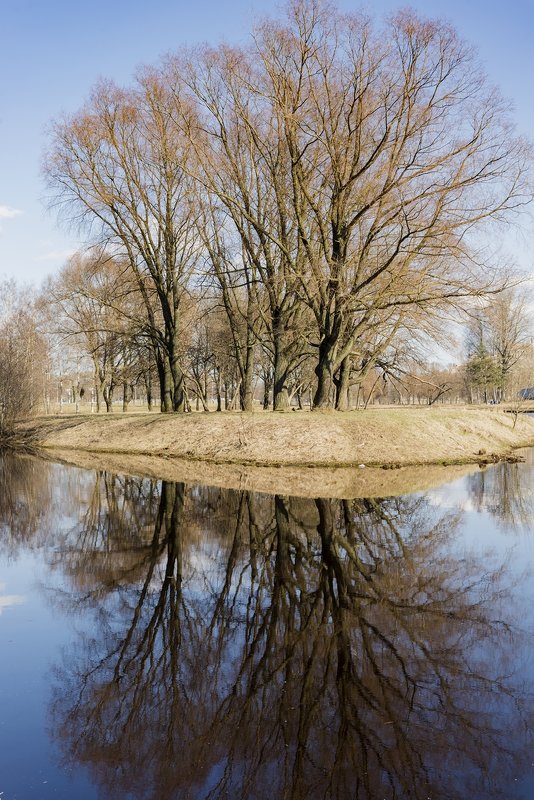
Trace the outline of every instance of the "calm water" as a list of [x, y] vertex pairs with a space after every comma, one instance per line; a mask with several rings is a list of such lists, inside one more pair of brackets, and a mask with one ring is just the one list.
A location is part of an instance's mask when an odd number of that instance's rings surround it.
[[534, 463], [495, 466], [429, 492], [392, 499], [310, 500], [161, 482], [69, 468], [28, 457], [0, 455], [0, 800], [228, 798], [326, 798], [451, 800], [534, 797]]

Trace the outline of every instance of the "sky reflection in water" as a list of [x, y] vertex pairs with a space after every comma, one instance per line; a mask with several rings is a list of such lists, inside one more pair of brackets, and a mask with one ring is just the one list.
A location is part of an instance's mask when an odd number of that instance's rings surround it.
[[81, 470], [5, 454], [0, 463], [0, 791], [1, 800], [49, 798], [259, 798], [447, 799], [529, 797], [534, 701], [532, 693], [532, 580], [534, 488], [532, 464], [502, 464], [431, 492], [391, 499], [313, 500], [152, 481]]

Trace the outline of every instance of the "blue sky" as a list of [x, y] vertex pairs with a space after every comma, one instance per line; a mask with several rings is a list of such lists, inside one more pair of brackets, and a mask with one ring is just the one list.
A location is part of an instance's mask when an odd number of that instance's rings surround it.
[[[276, 13], [283, 3], [272, 4], [264, 0], [165, 0], [93, 0], [84, 4], [73, 0], [0, 0], [0, 277], [14, 277], [21, 282], [40, 284], [46, 275], [56, 272], [81, 242], [74, 234], [60, 228], [54, 216], [45, 210], [42, 200], [44, 189], [40, 174], [41, 157], [46, 145], [46, 129], [51, 120], [64, 112], [75, 111], [81, 106], [99, 77], [111, 78], [121, 84], [128, 84], [138, 64], [155, 62], [160, 55], [190, 43], [244, 40], [256, 17]], [[518, 130], [534, 139], [534, 49], [531, 42], [534, 28], [534, 1], [518, 0], [507, 3], [490, 0], [414, 0], [409, 5], [425, 15], [449, 20], [466, 40], [474, 45], [492, 81], [514, 104]], [[341, 0], [336, 4], [345, 11], [363, 9], [382, 16], [408, 3], [382, 0], [364, 3]], [[529, 238], [534, 231], [526, 229], [524, 237], [511, 240], [522, 266], [530, 267]]]

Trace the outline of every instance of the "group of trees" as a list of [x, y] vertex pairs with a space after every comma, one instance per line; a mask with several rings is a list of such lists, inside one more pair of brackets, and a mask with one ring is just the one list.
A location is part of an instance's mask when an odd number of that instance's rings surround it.
[[467, 323], [462, 329], [464, 337], [464, 358], [454, 365], [419, 362], [410, 358], [396, 361], [389, 372], [387, 381], [381, 381], [379, 373], [375, 370], [375, 379], [370, 398], [373, 402], [394, 403], [420, 403], [431, 404], [438, 402], [496, 403], [524, 399], [533, 391], [525, 391], [533, 384], [534, 366], [534, 340], [529, 308], [530, 299], [527, 289], [523, 286], [503, 291], [471, 309]]
[[0, 284], [0, 436], [9, 430], [14, 420], [18, 417], [28, 415], [41, 408], [46, 390], [48, 355], [47, 344], [44, 338], [39, 332], [33, 312], [33, 305], [26, 292], [18, 288], [12, 280]]
[[532, 368], [531, 357], [532, 332], [526, 300], [526, 296], [506, 291], [489, 303], [479, 312], [473, 315], [467, 330], [467, 359], [466, 371], [471, 400], [481, 402], [499, 402], [510, 394], [512, 378], [516, 378], [515, 391], [532, 383]]
[[[50, 332], [49, 342], [56, 345], [55, 365], [50, 365], [45, 390], [48, 409], [50, 396], [68, 395], [71, 403], [92, 399], [92, 409], [112, 411], [112, 402], [122, 402], [123, 411], [136, 396], [150, 407], [154, 404], [158, 378], [154, 354], [145, 330], [143, 310], [125, 265], [113, 258], [101, 259], [96, 252], [82, 257], [77, 253], [57, 277], [48, 281], [36, 303], [41, 328]], [[459, 357], [456, 364], [435, 363], [419, 356], [413, 343], [398, 338], [386, 353], [381, 354], [348, 392], [353, 407], [366, 407], [370, 404], [413, 404], [498, 402], [517, 399], [532, 384], [534, 353], [528, 296], [524, 287], [503, 291], [472, 308], [464, 332], [464, 358]], [[228, 319], [213, 297], [190, 297], [183, 311], [189, 323], [182, 336], [181, 363], [184, 373], [184, 392], [189, 408], [222, 410], [242, 407], [243, 399], [239, 363], [239, 337], [233, 338]], [[315, 377], [311, 354], [305, 350], [287, 382], [288, 400], [296, 408], [309, 404]], [[252, 390], [256, 402], [270, 408], [274, 376], [269, 352], [258, 346], [254, 363]]]
[[[0, 401], [2, 431], [8, 431], [15, 418], [33, 412], [58, 410], [65, 403], [97, 411], [113, 409], [113, 403], [121, 402], [126, 411], [132, 398], [153, 408], [158, 377], [154, 354], [146, 335], [139, 298], [123, 264], [115, 259], [100, 259], [95, 253], [82, 257], [76, 253], [57, 277], [49, 280], [39, 295], [29, 302], [27, 290], [18, 290], [14, 284], [3, 285], [5, 301], [0, 318]], [[379, 358], [350, 391], [352, 407], [366, 408], [370, 404], [412, 404], [501, 402], [530, 397], [534, 364], [534, 350], [527, 295], [523, 289], [499, 293], [472, 311], [465, 332], [464, 358], [447, 365], [418, 358], [412, 347], [398, 342]], [[222, 410], [241, 407], [239, 367], [233, 348], [234, 343], [224, 310], [206, 298], [188, 299], [188, 326], [183, 338], [184, 391], [189, 408]], [[310, 403], [314, 377], [312, 357], [305, 354], [288, 382], [288, 398], [294, 409]], [[256, 402], [270, 408], [273, 382], [272, 363], [268, 353], [261, 349], [254, 365], [253, 391]]]
[[[311, 393], [313, 407], [346, 409], [352, 387], [391, 373], [406, 348], [413, 354], [425, 338], [438, 339], [452, 313], [502, 287], [487, 250], [488, 223], [505, 221], [529, 200], [529, 148], [511, 129], [506, 105], [485, 81], [471, 52], [448, 26], [402, 12], [380, 29], [363, 16], [344, 15], [319, 0], [298, 0], [289, 5], [284, 19], [259, 23], [250, 47], [207, 47], [177, 54], [139, 73], [130, 89], [102, 81], [79, 113], [56, 123], [45, 166], [51, 198], [63, 218], [84, 228], [94, 243], [90, 251], [76, 255], [45, 292], [56, 331], [77, 341], [91, 358], [97, 397], [110, 402], [114, 386], [142, 382], [149, 397], [158, 384], [163, 411], [185, 411], [192, 392], [206, 409], [210, 393], [245, 410], [252, 409], [254, 382], [259, 380], [275, 410], [289, 407], [291, 397]], [[505, 352], [499, 356], [503, 377], [511, 364]]]

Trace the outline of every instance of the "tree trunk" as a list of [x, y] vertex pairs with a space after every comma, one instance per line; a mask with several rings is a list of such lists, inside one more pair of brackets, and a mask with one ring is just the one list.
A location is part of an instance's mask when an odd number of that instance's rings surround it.
[[101, 384], [99, 372], [99, 366], [97, 360], [93, 356], [93, 381], [95, 397], [96, 407], [96, 412], [99, 413], [100, 411], [100, 384]]
[[217, 406], [216, 411], [221, 413], [222, 409], [222, 405], [221, 382], [221, 371], [217, 366], [216, 371], [216, 379], [215, 383], [216, 387], [216, 394]]
[[240, 386], [240, 402], [241, 410], [247, 412], [252, 412], [253, 408], [253, 378], [254, 356], [254, 345], [249, 341], [247, 345], [247, 350], [245, 366]]
[[169, 413], [173, 411], [173, 393], [172, 378], [169, 360], [168, 357], [164, 356], [163, 361], [163, 379], [161, 387], [161, 411], [165, 413]]
[[172, 410], [175, 412], [184, 412], [186, 409], [186, 398], [184, 382], [184, 376], [179, 362], [178, 355], [175, 350], [171, 359], [172, 394]]
[[280, 330], [279, 326], [273, 325], [274, 349], [274, 366], [273, 389], [273, 410], [278, 411], [288, 410], [290, 406], [288, 385], [287, 385], [290, 363], [283, 346], [283, 330]]
[[336, 392], [336, 409], [340, 411], [345, 411], [349, 410], [350, 406], [349, 398], [350, 386], [351, 360], [351, 355], [345, 357], [342, 362], [339, 369], [338, 374], [335, 380]]
[[133, 394], [131, 385], [126, 381], [123, 384], [123, 400], [122, 409], [124, 413], [128, 410], [128, 406], [131, 400]]
[[332, 352], [333, 348], [331, 339], [325, 337], [321, 342], [319, 347], [318, 362], [315, 368], [315, 373], [317, 377], [317, 385], [314, 397], [313, 404], [313, 409], [332, 409], [334, 400], [334, 391], [335, 387], [333, 379], [333, 375]]
[[279, 379], [275, 376], [273, 392], [273, 410], [278, 411], [285, 411], [290, 408], [289, 391], [285, 381], [285, 376]]
[[204, 378], [203, 384], [203, 388], [205, 403], [204, 411], [209, 412], [209, 398], [208, 394], [209, 390], [208, 375], [208, 371], [207, 366], [204, 366], [203, 378]]
[[263, 378], [264, 389], [263, 394], [263, 410], [268, 410], [270, 403], [270, 397], [273, 386], [273, 375], [270, 369], [264, 371]]
[[160, 404], [161, 412], [167, 413], [172, 411], [171, 392], [170, 370], [170, 366], [168, 358], [165, 352], [158, 350], [156, 354], [156, 363], [160, 388]]
[[158, 360], [162, 362], [158, 367], [158, 373], [160, 377], [161, 393], [161, 410], [165, 413], [186, 411], [186, 398], [184, 382], [184, 378], [179, 359], [179, 338], [177, 330], [166, 326], [165, 347]]
[[315, 394], [313, 400], [313, 409], [328, 409], [332, 408], [333, 404], [334, 383], [329, 365], [326, 361], [320, 361], [315, 368], [315, 373], [318, 379]]
[[194, 391], [195, 393], [195, 403], [196, 411], [200, 411], [200, 404], [202, 404], [202, 408], [204, 412], [209, 412], [207, 400], [207, 395], [204, 388], [201, 384], [198, 379], [195, 379]]
[[147, 401], [147, 410], [150, 411], [152, 410], [152, 379], [150, 367], [145, 371], [143, 373], [143, 380], [145, 385]]
[[239, 379], [238, 383], [232, 396], [230, 402], [229, 406], [230, 410], [235, 410], [237, 406], [237, 399], [240, 395], [242, 381]]
[[173, 401], [173, 411], [181, 413], [185, 412], [187, 407], [187, 401], [185, 391], [183, 375], [180, 370], [180, 376], [174, 376]]
[[113, 394], [113, 387], [109, 386], [104, 386], [103, 391], [103, 397], [106, 405], [106, 409], [107, 413], [111, 413], [113, 410], [112, 400]]

